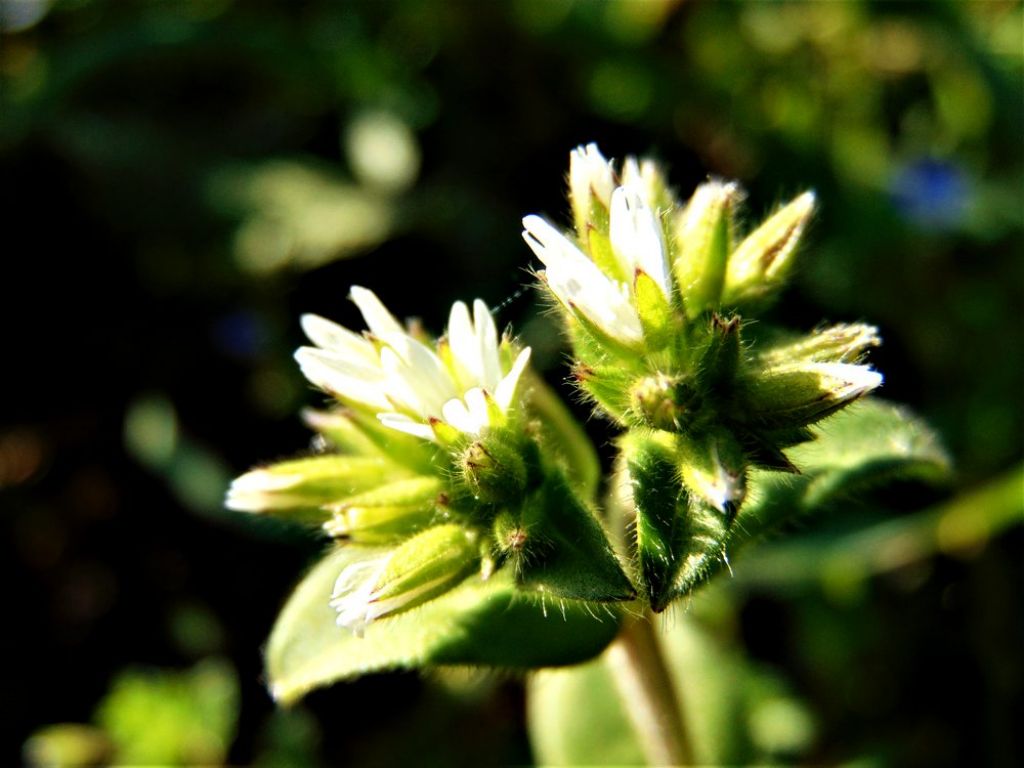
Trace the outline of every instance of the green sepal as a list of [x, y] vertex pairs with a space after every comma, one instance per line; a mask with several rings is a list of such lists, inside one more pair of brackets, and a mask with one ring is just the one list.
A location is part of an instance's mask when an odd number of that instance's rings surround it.
[[293, 459], [250, 471], [234, 480], [227, 494], [226, 505], [233, 510], [270, 514], [298, 522], [321, 523], [328, 517], [323, 510], [324, 506], [377, 486], [393, 478], [408, 475], [407, 471], [378, 456], [354, 456], [331, 454], [325, 454], [298, 459]]
[[704, 347], [701, 351], [697, 371], [697, 382], [699, 389], [717, 399], [721, 399], [732, 387], [740, 364], [741, 352], [740, 326], [741, 321], [739, 316], [733, 316], [726, 319], [714, 312], [710, 319], [709, 331]]
[[570, 303], [568, 307], [570, 316], [569, 329], [577, 359], [588, 362], [606, 359], [633, 368], [638, 368], [638, 359], [639, 345], [632, 345], [608, 334], [575, 305]]
[[635, 599], [636, 592], [625, 574], [601, 524], [572, 491], [559, 473], [551, 473], [544, 481], [540, 488], [525, 500], [521, 514], [523, 525], [528, 537], [515, 568], [519, 582], [524, 588], [555, 597], [600, 602], [615, 602]]
[[612, 279], [622, 283], [628, 283], [631, 277], [624, 272], [621, 264], [612, 247], [607, 224], [608, 215], [605, 211], [605, 225], [603, 230], [589, 225], [586, 231], [586, 241], [583, 245], [585, 250], [600, 270]]
[[349, 538], [356, 542], [369, 543], [382, 543], [397, 540], [417, 532], [431, 523], [435, 516], [436, 503], [445, 486], [438, 477], [421, 476], [389, 483], [364, 493], [358, 494], [330, 507], [332, 518], [324, 524], [324, 529], [332, 536]]
[[308, 427], [324, 437], [327, 443], [339, 453], [361, 455], [371, 455], [377, 453], [376, 446], [353, 421], [342, 408], [327, 411], [308, 408], [303, 410], [301, 415], [304, 422]]
[[685, 544], [684, 536], [687, 528], [687, 494], [681, 483], [670, 452], [665, 447], [650, 440], [632, 439], [624, 447], [636, 516], [635, 521], [636, 549], [640, 573], [639, 584], [655, 613], [664, 610], [673, 595], [674, 582]]
[[434, 471], [437, 446], [418, 437], [401, 432], [384, 425], [374, 415], [354, 409], [346, 409], [343, 413], [348, 417], [378, 452], [388, 457], [393, 461], [421, 474], [428, 474]]
[[486, 581], [472, 575], [456, 588], [410, 611], [378, 619], [367, 626], [362, 637], [336, 625], [337, 612], [328, 604], [335, 581], [343, 569], [354, 562], [383, 554], [386, 550], [346, 546], [333, 549], [304, 577], [281, 611], [266, 647], [266, 672], [271, 694], [281, 705], [293, 704], [314, 688], [381, 670], [419, 668], [437, 664], [489, 666], [503, 668], [532, 668], [575, 664], [597, 655], [617, 633], [619, 618], [613, 613], [596, 618], [595, 609], [582, 601], [552, 599], [525, 593], [516, 585], [511, 571], [501, 569]]
[[581, 390], [600, 407], [603, 413], [622, 422], [630, 406], [630, 388], [633, 378], [630, 372], [625, 370], [621, 366], [611, 365], [590, 366], [580, 363], [573, 368], [573, 375]]
[[654, 279], [642, 270], [638, 269], [633, 280], [634, 293], [638, 314], [644, 333], [644, 339], [649, 351], [657, 351], [666, 347], [671, 339], [673, 328], [673, 311], [668, 299]]

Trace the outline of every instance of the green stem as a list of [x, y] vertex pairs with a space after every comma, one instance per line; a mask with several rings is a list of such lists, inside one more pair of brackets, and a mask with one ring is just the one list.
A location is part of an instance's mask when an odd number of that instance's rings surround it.
[[680, 703], [650, 618], [646, 616], [638, 619], [627, 617], [619, 634], [606, 651], [606, 658], [625, 710], [638, 737], [648, 765], [687, 765], [693, 763], [692, 749], [686, 732]]

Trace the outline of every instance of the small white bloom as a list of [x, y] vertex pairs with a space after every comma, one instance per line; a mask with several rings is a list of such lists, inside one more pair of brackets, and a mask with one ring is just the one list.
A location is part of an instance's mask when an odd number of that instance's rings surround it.
[[472, 319], [465, 303], [457, 302], [451, 311], [447, 335], [452, 361], [448, 364], [432, 349], [410, 335], [371, 291], [355, 285], [350, 296], [368, 324], [370, 337], [362, 336], [315, 315], [303, 316], [302, 327], [316, 347], [301, 347], [295, 355], [305, 376], [315, 385], [347, 403], [375, 411], [383, 425], [425, 439], [436, 440], [432, 420], [446, 421], [459, 430], [475, 437], [490, 423], [489, 397], [505, 413], [512, 407], [519, 380], [529, 359], [530, 349], [522, 350], [507, 372], [503, 370], [497, 329], [485, 303], [475, 300]]
[[661, 222], [649, 199], [655, 168], [647, 162], [642, 168], [634, 158], [627, 159], [624, 169], [624, 184], [616, 186], [614, 169], [593, 143], [572, 152], [570, 159], [570, 185], [577, 225], [588, 216], [582, 205], [588, 205], [591, 194], [609, 208], [608, 233], [614, 265], [603, 265], [616, 274], [607, 273], [553, 226], [539, 216], [531, 215], [523, 219], [523, 238], [545, 266], [544, 278], [556, 297], [571, 310], [580, 312], [610, 336], [630, 345], [642, 343], [643, 333], [633, 293], [635, 275], [641, 270], [652, 278], [667, 298], [671, 299], [673, 287]]
[[383, 555], [354, 562], [344, 568], [337, 579], [331, 597], [330, 606], [338, 612], [337, 624], [351, 630], [361, 637], [367, 625], [397, 607], [376, 600], [378, 584], [390, 561], [392, 552]]

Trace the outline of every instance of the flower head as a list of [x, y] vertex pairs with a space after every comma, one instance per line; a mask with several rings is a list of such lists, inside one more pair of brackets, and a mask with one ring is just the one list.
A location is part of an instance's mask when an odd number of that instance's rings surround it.
[[316, 346], [300, 348], [295, 355], [305, 376], [313, 383], [349, 406], [373, 412], [385, 426], [428, 440], [437, 441], [438, 431], [447, 425], [464, 434], [476, 436], [507, 413], [515, 400], [518, 383], [530, 357], [530, 348], [521, 350], [510, 365], [503, 364], [503, 346], [488, 308], [480, 299], [473, 302], [472, 317], [466, 304], [457, 301], [451, 310], [446, 338], [434, 349], [410, 334], [370, 290], [355, 286], [349, 296], [362, 313], [369, 330], [361, 335], [314, 314], [302, 317], [303, 330]]

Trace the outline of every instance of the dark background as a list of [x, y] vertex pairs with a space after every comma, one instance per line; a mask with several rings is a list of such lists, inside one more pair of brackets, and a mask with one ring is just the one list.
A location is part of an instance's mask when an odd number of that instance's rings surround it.
[[[382, 2], [19, 2], [0, 2], [0, 236], [4, 369], [0, 419], [0, 561], [7, 605], [2, 763], [19, 761], [22, 741], [45, 723], [87, 722], [120, 669], [140, 665], [181, 669], [212, 653], [230, 659], [242, 685], [238, 733], [228, 757], [235, 764], [259, 759], [273, 705], [262, 688], [260, 647], [285, 596], [321, 543], [309, 535], [221, 511], [225, 483], [256, 462], [286, 457], [309, 444], [297, 412], [319, 401], [292, 364], [300, 313], [311, 310], [359, 327], [345, 294], [352, 283], [372, 287], [399, 316], [417, 315], [436, 332], [453, 300], [481, 296], [534, 345], [537, 364], [559, 383], [563, 350], [528, 285], [531, 259], [519, 236], [521, 215], [538, 211], [567, 222], [564, 183], [569, 148], [595, 139], [608, 157], [648, 153], [664, 161], [683, 198], [709, 173], [743, 181], [752, 221], [804, 188], [815, 188], [821, 205], [797, 278], [771, 319], [807, 330], [823, 320], [877, 322], [886, 343], [873, 359], [886, 376], [884, 397], [907, 403], [937, 428], [954, 458], [958, 475], [949, 489], [896, 488], [883, 498], [888, 508], [905, 515], [991, 482], [1022, 459], [1022, 168], [1024, 17], [1020, 3]], [[784, 671], [820, 721], [808, 760], [834, 763], [869, 755], [901, 764], [1020, 764], [1022, 536], [1019, 524], [963, 557], [936, 556], [901, 578], [878, 578], [855, 605], [834, 606], [813, 587], [797, 594], [756, 593], [744, 602], [742, 633], [751, 657]], [[441, 766], [529, 761], [517, 682], [498, 678], [473, 695], [408, 674], [376, 677], [316, 693], [304, 704], [299, 763], [394, 764], [409, 754]], [[843, 645], [857, 669], [811, 669], [802, 647], [809, 622]], [[368, 146], [359, 126], [391, 140], [380, 151]], [[587, 426], [603, 445], [610, 432], [593, 420]]]

